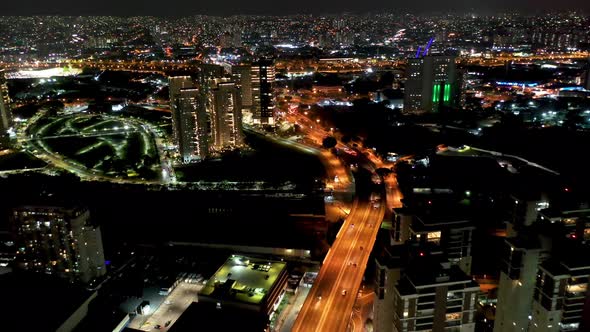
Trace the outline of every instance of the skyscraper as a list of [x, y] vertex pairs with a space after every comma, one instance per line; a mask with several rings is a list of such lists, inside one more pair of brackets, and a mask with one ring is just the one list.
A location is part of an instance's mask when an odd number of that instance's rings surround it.
[[0, 70], [0, 147], [2, 147], [2, 142], [6, 139], [7, 135], [7, 131], [11, 128], [11, 118], [10, 99], [4, 73], [4, 70]]
[[88, 209], [81, 207], [36, 206], [22, 206], [12, 210], [11, 221], [12, 230], [17, 248], [16, 262], [20, 269], [42, 273], [58, 275], [73, 280], [89, 281], [106, 273], [100, 228], [90, 222], [90, 217]]
[[275, 69], [272, 60], [260, 60], [253, 64], [251, 73], [252, 83], [253, 103], [254, 123], [274, 125], [274, 113], [275, 103], [273, 89], [273, 85], [275, 78]]
[[413, 58], [408, 60], [405, 89], [404, 108], [404, 112], [434, 112], [438, 111], [443, 107], [453, 107], [459, 104], [460, 87], [455, 62], [455, 56], [432, 56], [428, 56]]
[[183, 163], [189, 163], [201, 160], [207, 156], [208, 152], [207, 118], [205, 100], [201, 88], [196, 86], [191, 77], [187, 76], [169, 77], [169, 86], [173, 125], [173, 133], [175, 142], [178, 146], [180, 155]]
[[475, 327], [474, 319], [477, 295], [480, 286], [455, 266], [451, 266], [448, 262], [437, 262], [426, 257], [421, 257], [408, 267], [404, 277], [399, 280], [394, 290], [394, 298], [395, 308], [393, 320], [395, 327], [394, 331], [445, 331], [452, 329], [459, 331], [474, 331]]
[[583, 319], [590, 317], [590, 304], [588, 300], [588, 284], [590, 276], [590, 260], [587, 249], [579, 248], [578, 255], [568, 255], [559, 259], [549, 259], [540, 265], [536, 280], [532, 312], [530, 319], [529, 331], [534, 332], [584, 331], [588, 331], [588, 322]]
[[180, 95], [180, 90], [188, 88], [193, 88], [194, 84], [193, 79], [189, 76], [174, 76], [169, 78], [169, 92], [170, 104], [172, 113], [173, 131], [173, 136], [174, 140], [178, 145], [179, 133], [179, 125], [178, 112], [176, 100]]
[[177, 140], [179, 150], [183, 163], [189, 163], [201, 160], [208, 155], [207, 115], [206, 110], [200, 89], [195, 88], [180, 89], [180, 93], [175, 100], [177, 112], [177, 126], [179, 134]]
[[241, 101], [239, 90], [236, 84], [229, 79], [218, 79], [210, 81], [210, 102], [211, 108], [210, 113], [213, 148], [217, 149], [230, 148], [242, 144], [243, 140], [242, 128]]
[[533, 296], [538, 265], [542, 258], [541, 254], [543, 250], [540, 242], [537, 237], [523, 236], [506, 238], [498, 289], [498, 300], [494, 328], [494, 332], [514, 332], [527, 330], [529, 325], [529, 317], [531, 313]]
[[237, 85], [240, 89], [241, 98], [242, 102], [242, 108], [250, 110], [253, 104], [252, 97], [252, 65], [237, 65], [232, 67], [232, 75]]

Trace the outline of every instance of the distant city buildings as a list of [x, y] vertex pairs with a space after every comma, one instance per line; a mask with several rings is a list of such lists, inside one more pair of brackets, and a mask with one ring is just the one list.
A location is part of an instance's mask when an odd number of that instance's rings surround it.
[[210, 112], [212, 136], [212, 147], [216, 149], [232, 148], [243, 144], [242, 122], [242, 111], [240, 91], [236, 83], [228, 79], [217, 79], [209, 81], [210, 89], [210, 100], [211, 108]]
[[432, 55], [427, 55], [408, 59], [405, 88], [404, 109], [405, 112], [435, 112], [439, 111], [444, 107], [453, 107], [457, 106], [459, 102], [460, 88], [454, 56]]
[[243, 145], [242, 120], [242, 95], [240, 87], [242, 78], [248, 79], [243, 70], [240, 75], [227, 76], [223, 67], [211, 64], [201, 65], [201, 72], [198, 83], [188, 76], [169, 77], [170, 98], [172, 113], [174, 139], [178, 147], [182, 163], [190, 163], [202, 160], [215, 150], [231, 149]]
[[260, 60], [252, 64], [251, 76], [252, 82], [252, 94], [254, 123], [259, 124], [263, 124], [274, 125], [274, 120], [275, 99], [274, 95], [273, 86], [275, 79], [275, 68], [272, 60]]
[[232, 32], [226, 31], [219, 37], [219, 46], [222, 48], [234, 48], [241, 47], [242, 43], [241, 32], [237, 31]]
[[49, 274], [54, 274], [67, 279], [87, 282], [106, 273], [105, 263], [100, 228], [91, 223], [89, 211], [82, 207], [32, 206], [22, 206], [14, 209], [11, 216], [11, 226], [17, 249], [16, 261], [17, 267], [23, 270]]

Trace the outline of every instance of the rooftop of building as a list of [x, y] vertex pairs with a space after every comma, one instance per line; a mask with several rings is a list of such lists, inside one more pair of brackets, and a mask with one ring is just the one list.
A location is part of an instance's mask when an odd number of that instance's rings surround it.
[[541, 264], [541, 268], [550, 274], [555, 277], [560, 276], [586, 276], [590, 275], [590, 256], [589, 257], [587, 247], [586, 250], [577, 254], [566, 255], [560, 258], [552, 258], [545, 261]]
[[206, 296], [223, 300], [233, 300], [250, 304], [259, 304], [265, 299], [266, 295], [273, 286], [282, 272], [286, 269], [286, 263], [282, 262], [272, 261], [250, 258], [238, 255], [232, 255], [209, 280], [199, 294], [202, 296]]
[[428, 213], [416, 214], [416, 219], [420, 223], [412, 223], [412, 229], [417, 230], [421, 228], [426, 229], [433, 226], [444, 226], [463, 227], [467, 227], [472, 226], [471, 217], [466, 213], [462, 213], [459, 211], [445, 210], [443, 211], [440, 210], [436, 211], [432, 211]]
[[519, 231], [519, 235], [515, 237], [507, 238], [505, 240], [511, 247], [519, 249], [541, 249], [541, 245], [540, 240], [537, 233], [532, 232], [528, 232], [524, 230], [520, 232]]
[[437, 245], [433, 243], [428, 242], [425, 244], [420, 244], [416, 242], [407, 242], [402, 245], [391, 245], [389, 235], [381, 231], [378, 234], [378, 238], [375, 246], [374, 253], [375, 259], [381, 267], [385, 267], [389, 269], [403, 268], [409, 264], [412, 259], [420, 255], [420, 252], [424, 252], [437, 253]]
[[471, 202], [462, 201], [458, 201], [456, 197], [452, 197], [423, 195], [412, 200], [408, 200], [404, 199], [403, 202], [406, 207], [403, 209], [396, 209], [396, 213], [410, 215], [414, 215], [416, 221], [412, 223], [412, 228], [416, 231], [424, 229], [425, 230], [434, 227], [446, 226], [461, 227], [467, 227], [472, 226], [472, 221], [474, 217], [478, 215], [478, 210], [471, 206]]
[[562, 207], [552, 206], [548, 208], [541, 210], [539, 213], [541, 216], [550, 220], [553, 219], [575, 217], [582, 216], [586, 216], [590, 215], [590, 207], [586, 205], [578, 205], [576, 206], [572, 206], [566, 209]]
[[478, 284], [474, 281], [458, 267], [446, 262], [441, 261], [439, 257], [431, 257], [427, 256], [415, 259], [406, 271], [406, 276], [399, 281], [396, 287], [397, 291], [403, 296], [407, 295], [418, 294], [418, 289], [425, 288], [436, 287], [440, 285], [446, 285], [453, 289], [452, 285], [457, 285], [458, 289], [473, 288], [479, 288]]

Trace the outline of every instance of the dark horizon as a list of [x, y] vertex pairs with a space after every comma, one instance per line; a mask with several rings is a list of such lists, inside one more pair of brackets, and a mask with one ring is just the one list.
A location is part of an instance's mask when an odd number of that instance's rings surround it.
[[186, 0], [172, 0], [165, 2], [165, 6], [156, 0], [132, 1], [119, 2], [112, 0], [106, 0], [100, 3], [96, 2], [65, 0], [56, 0], [52, 2], [43, 2], [36, 0], [26, 0], [17, 2], [8, 2], [3, 5], [1, 16], [142, 16], [181, 17], [201, 15], [214, 16], [235, 16], [244, 15], [269, 16], [302, 15], [333, 15], [352, 14], [356, 15], [386, 13], [438, 14], [453, 13], [459, 14], [472, 13], [483, 15], [514, 13], [531, 14], [549, 12], [588, 12], [590, 8], [590, 1], [580, 5], [576, 0], [566, 0], [559, 3], [547, 0], [535, 1], [528, 0], [516, 3], [506, 0], [482, 3], [470, 2], [463, 0], [453, 0], [441, 2], [431, 0], [413, 3], [395, 3], [383, 1], [371, 2], [356, 2], [329, 0], [320, 2], [305, 0], [297, 2], [275, 2], [271, 0], [262, 0], [246, 2], [233, 0], [222, 2], [190, 2]]

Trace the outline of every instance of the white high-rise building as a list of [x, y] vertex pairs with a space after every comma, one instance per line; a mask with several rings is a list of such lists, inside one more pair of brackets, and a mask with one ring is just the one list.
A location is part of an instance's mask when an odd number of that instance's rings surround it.
[[180, 94], [176, 99], [176, 103], [178, 123], [178, 145], [183, 163], [189, 163], [202, 160], [208, 155], [208, 144], [207, 121], [207, 116], [203, 98], [200, 89], [197, 88], [181, 89]]
[[24, 270], [48, 274], [56, 274], [62, 277], [73, 280], [77, 279], [82, 281], [87, 282], [106, 273], [105, 263], [100, 228], [90, 222], [90, 215], [88, 209], [81, 207], [32, 206], [23, 206], [13, 209], [11, 217], [11, 226], [17, 248], [16, 262], [18, 267]]
[[207, 157], [209, 149], [208, 144], [207, 118], [205, 98], [200, 88], [196, 86], [191, 78], [187, 76], [169, 77], [170, 98], [172, 113], [174, 140], [178, 147], [181, 159], [183, 163], [189, 163], [202, 160], [203, 158]]
[[226, 148], [232, 148], [243, 144], [242, 121], [242, 109], [239, 89], [234, 81], [227, 79], [220, 79], [210, 80], [210, 90], [209, 94], [210, 100], [210, 107], [211, 130], [213, 147], [218, 150]]
[[11, 113], [11, 109], [10, 105], [11, 101], [9, 95], [5, 77], [3, 70], [0, 70], [0, 148], [3, 146], [2, 142], [7, 139], [7, 133], [10, 128], [12, 124]]
[[443, 106], [456, 106], [459, 102], [460, 89], [454, 56], [425, 56], [423, 57], [413, 58], [408, 60], [405, 89], [404, 107], [404, 111], [409, 112], [436, 112]]

